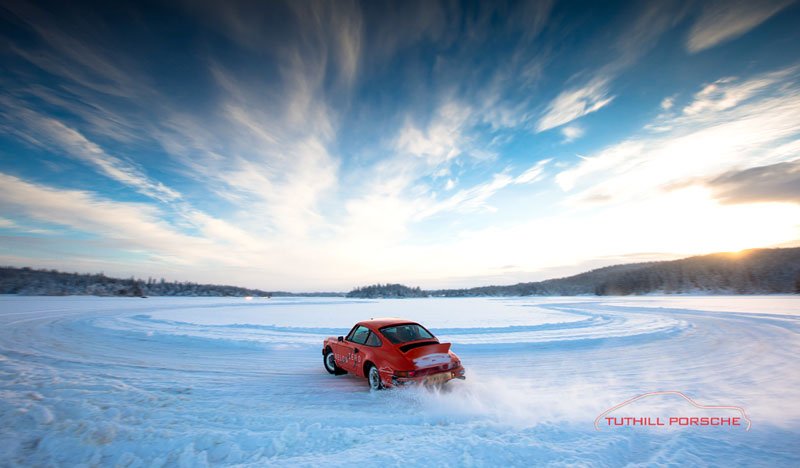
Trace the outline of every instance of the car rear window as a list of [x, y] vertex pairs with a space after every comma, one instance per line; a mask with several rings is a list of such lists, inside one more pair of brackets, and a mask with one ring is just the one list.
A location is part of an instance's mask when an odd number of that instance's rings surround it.
[[426, 339], [430, 339], [434, 338], [433, 335], [420, 325], [411, 323], [413, 324], [404, 324], [384, 327], [380, 329], [381, 333], [392, 343], [397, 344]]

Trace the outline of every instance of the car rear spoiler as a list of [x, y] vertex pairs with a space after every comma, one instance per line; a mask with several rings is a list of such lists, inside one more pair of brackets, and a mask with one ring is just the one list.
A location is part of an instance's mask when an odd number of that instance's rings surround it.
[[451, 346], [451, 343], [430, 343], [432, 344], [414, 348], [408, 351], [405, 355], [409, 359], [413, 360], [423, 356], [431, 354], [440, 353], [447, 354]]

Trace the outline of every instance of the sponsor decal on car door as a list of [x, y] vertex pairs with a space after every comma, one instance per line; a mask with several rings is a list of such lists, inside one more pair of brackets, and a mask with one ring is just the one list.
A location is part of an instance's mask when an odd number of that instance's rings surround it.
[[343, 343], [343, 350], [342, 359], [339, 365], [346, 370], [360, 375], [364, 357], [363, 346], [369, 334], [369, 329], [363, 326], [359, 325], [352, 330]]
[[353, 329], [347, 337], [346, 343], [350, 349], [349, 350], [348, 359], [349, 369], [359, 375], [363, 374], [361, 368], [364, 363], [364, 343], [366, 342], [369, 335], [369, 329], [361, 324]]

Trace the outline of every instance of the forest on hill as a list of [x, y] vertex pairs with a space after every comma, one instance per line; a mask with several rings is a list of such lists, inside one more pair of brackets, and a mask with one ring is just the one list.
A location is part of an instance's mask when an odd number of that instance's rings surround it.
[[157, 280], [150, 278], [146, 280], [132, 278], [124, 279], [108, 277], [101, 273], [94, 274], [67, 273], [54, 270], [8, 267], [0, 267], [0, 294], [39, 295], [83, 295], [140, 297], [157, 296], [252, 296], [271, 297], [274, 293], [260, 290], [224, 285], [200, 284], [189, 282], [168, 282], [163, 279]]
[[[800, 248], [777, 248], [773, 249], [754, 249], [733, 253], [720, 253], [686, 258], [672, 261], [650, 262], [608, 266], [568, 277], [535, 282], [456, 289], [425, 290], [394, 283], [378, 284], [356, 288], [345, 295], [354, 298], [472, 297], [477, 296], [533, 296], [617, 295], [668, 294], [757, 294], [800, 293]], [[343, 296], [343, 293], [296, 293], [245, 288], [234, 286], [133, 278], [124, 279], [108, 277], [101, 273], [95, 274], [68, 273], [52, 270], [11, 267], [0, 267], [0, 294], [39, 295], [82, 295], [143, 297], [148, 296], [248, 296], [261, 297], [284, 296]]]
[[[757, 294], [800, 293], [800, 248], [777, 248], [773, 249], [754, 249], [733, 253], [719, 253], [692, 257], [671, 261], [649, 262], [609, 266], [568, 277], [535, 282], [528, 282], [511, 285], [497, 285], [460, 289], [422, 290], [397, 284], [375, 285], [350, 291], [349, 297], [408, 297], [431, 296], [444, 297], [511, 296], [635, 295], [650, 294]], [[397, 291], [415, 293], [402, 295]]]

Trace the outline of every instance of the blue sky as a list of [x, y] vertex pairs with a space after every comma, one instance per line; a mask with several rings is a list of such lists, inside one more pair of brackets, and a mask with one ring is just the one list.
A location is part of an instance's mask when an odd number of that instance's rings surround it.
[[2, 62], [0, 108], [0, 260], [1, 264], [232, 284], [283, 290], [342, 290], [372, 282], [400, 282], [430, 288], [504, 284], [542, 279], [615, 263], [676, 258], [693, 254], [799, 244], [800, 223], [800, 5], [784, 1], [628, 2], [201, 2], [77, 4], [2, 1]]

